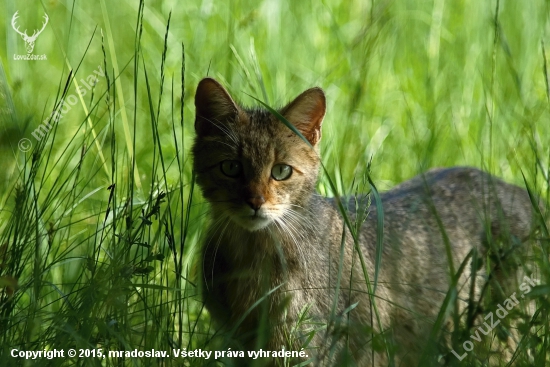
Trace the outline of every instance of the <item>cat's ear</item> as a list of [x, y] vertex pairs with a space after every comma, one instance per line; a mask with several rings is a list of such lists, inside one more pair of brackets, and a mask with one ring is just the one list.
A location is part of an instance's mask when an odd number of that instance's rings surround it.
[[200, 81], [197, 87], [195, 98], [196, 115], [195, 124], [195, 130], [199, 136], [205, 136], [219, 133], [223, 131], [221, 124], [225, 124], [228, 120], [232, 120], [237, 118], [239, 112], [239, 108], [224, 87], [214, 79], [210, 78], [205, 78]]
[[282, 115], [295, 126], [298, 131], [314, 146], [318, 143], [321, 137], [321, 127], [326, 109], [326, 100], [325, 95], [322, 89], [317, 87], [306, 90], [285, 107], [281, 110]]

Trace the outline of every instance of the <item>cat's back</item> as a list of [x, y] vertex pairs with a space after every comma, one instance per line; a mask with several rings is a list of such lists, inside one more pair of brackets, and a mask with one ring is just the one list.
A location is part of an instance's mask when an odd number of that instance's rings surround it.
[[488, 173], [473, 167], [453, 167], [449, 168], [436, 168], [419, 175], [397, 186], [393, 189], [381, 195], [384, 211], [390, 221], [392, 215], [396, 215], [398, 221], [404, 218], [414, 221], [425, 221], [426, 218], [431, 217], [448, 229], [459, 228], [466, 230], [478, 230], [482, 227], [487, 227], [496, 233], [506, 226], [512, 235], [523, 238], [528, 236], [532, 221], [532, 205], [527, 191], [521, 187], [509, 184]]
[[517, 200], [528, 199], [527, 192], [522, 188], [506, 183], [500, 179], [474, 167], [460, 167], [434, 168], [400, 184], [388, 191], [381, 194], [382, 201], [389, 204], [399, 205], [403, 202], [409, 202], [414, 197], [431, 198], [435, 205], [442, 201], [458, 209], [463, 206], [464, 201], [486, 199], [492, 196], [507, 203], [515, 196]]
[[[479, 169], [470, 167], [433, 168], [432, 169], [400, 184], [388, 191], [380, 193], [383, 211], [384, 233], [398, 241], [431, 242], [431, 238], [441, 238], [443, 230], [450, 240], [479, 240], [489, 229], [494, 236], [504, 231], [520, 239], [528, 238], [533, 223], [532, 206], [528, 193], [525, 189], [508, 183]], [[372, 196], [367, 219], [362, 228], [365, 245], [369, 248], [375, 247], [379, 217], [375, 200]], [[348, 207], [351, 212], [364, 211], [366, 208], [356, 207], [357, 199], [353, 198], [348, 201]]]

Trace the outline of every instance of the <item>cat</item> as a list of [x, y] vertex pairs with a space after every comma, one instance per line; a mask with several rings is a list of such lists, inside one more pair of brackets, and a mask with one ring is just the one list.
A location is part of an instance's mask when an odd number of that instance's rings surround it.
[[[462, 309], [466, 309], [472, 294], [478, 297], [487, 278], [485, 274], [472, 274], [472, 265], [460, 266], [474, 257], [480, 263], [496, 242], [520, 243], [531, 238], [535, 219], [527, 190], [506, 183], [476, 168], [460, 167], [432, 169], [380, 195], [382, 207], [373, 200], [355, 238], [338, 208], [339, 204], [349, 210], [348, 223], [362, 222], [359, 212], [365, 212], [356, 199], [342, 200], [324, 198], [315, 192], [320, 166], [319, 145], [326, 106], [325, 94], [321, 88], [308, 89], [276, 113], [264, 108], [246, 108], [236, 103], [225, 88], [213, 78], [204, 78], [198, 85], [195, 97], [195, 140], [192, 149], [196, 181], [210, 206], [211, 222], [205, 236], [201, 262], [205, 305], [214, 320], [247, 350], [305, 351], [297, 360], [311, 360], [314, 365], [341, 365], [378, 366], [388, 365], [390, 357], [395, 364], [408, 366], [418, 362], [454, 276], [460, 274], [456, 287]], [[383, 210], [383, 244], [376, 291], [374, 287], [378, 234], [378, 211]], [[263, 360], [269, 365], [283, 365], [275, 358]], [[282, 122], [284, 117], [298, 133]], [[475, 280], [471, 291], [472, 276]]]

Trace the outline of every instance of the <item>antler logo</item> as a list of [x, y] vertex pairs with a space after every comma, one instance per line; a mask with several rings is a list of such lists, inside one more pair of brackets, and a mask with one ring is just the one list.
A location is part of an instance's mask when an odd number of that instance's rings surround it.
[[42, 28], [39, 30], [34, 30], [33, 34], [30, 36], [27, 35], [27, 29], [23, 32], [19, 31], [19, 27], [15, 24], [18, 17], [18, 10], [17, 12], [13, 15], [11, 24], [13, 28], [17, 33], [21, 35], [26, 45], [26, 49], [29, 54], [33, 52], [35, 42], [37, 38], [40, 34], [45, 28], [47, 24], [49, 19], [45, 13], [44, 17], [44, 22]]

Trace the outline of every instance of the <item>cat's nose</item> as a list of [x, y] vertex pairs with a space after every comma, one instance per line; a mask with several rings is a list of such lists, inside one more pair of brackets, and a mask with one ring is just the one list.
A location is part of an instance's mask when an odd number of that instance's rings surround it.
[[260, 195], [259, 196], [255, 196], [247, 199], [246, 201], [249, 206], [254, 210], [256, 211], [260, 209], [260, 208], [265, 202], [264, 196]]

